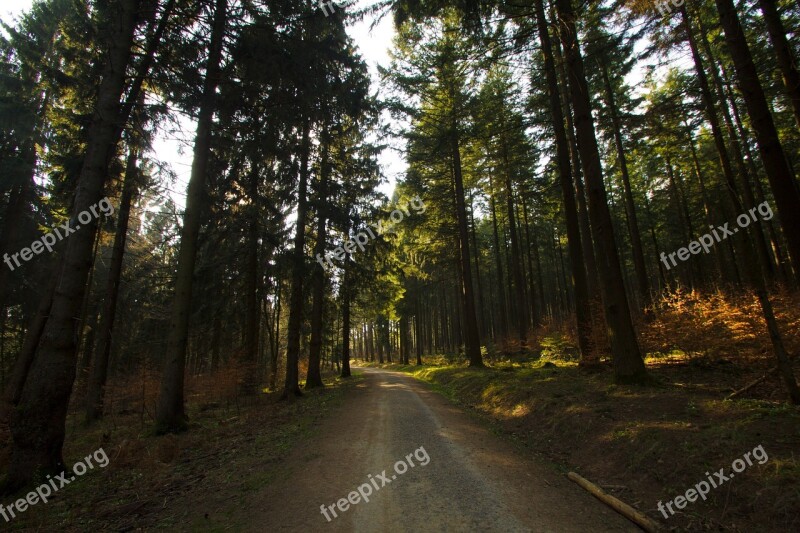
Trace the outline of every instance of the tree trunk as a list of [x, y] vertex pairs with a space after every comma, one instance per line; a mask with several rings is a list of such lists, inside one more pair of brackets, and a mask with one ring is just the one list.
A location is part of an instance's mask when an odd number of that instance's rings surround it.
[[568, 139], [564, 127], [564, 118], [552, 50], [552, 45], [546, 22], [543, 0], [537, 0], [535, 5], [538, 31], [543, 52], [546, 78], [548, 88], [550, 108], [556, 145], [556, 154], [565, 215], [573, 285], [575, 293], [576, 316], [578, 340], [582, 365], [599, 363], [592, 349], [591, 313], [589, 303], [589, 296], [586, 273], [582, 256], [583, 252], [570, 158]]
[[503, 119], [501, 126], [503, 132], [501, 140], [502, 144], [502, 155], [504, 170], [506, 201], [506, 209], [509, 222], [509, 229], [511, 245], [511, 260], [509, 264], [511, 269], [513, 281], [513, 290], [509, 293], [514, 295], [514, 308], [513, 313], [517, 336], [522, 348], [526, 345], [527, 322], [525, 306], [524, 287], [522, 272], [522, 263], [516, 219], [514, 211], [514, 198], [510, 163], [508, 151], [508, 145], [505, 133], [505, 124]]
[[560, 32], [570, 78], [570, 91], [575, 115], [574, 119], [580, 153], [589, 194], [589, 210], [594, 238], [603, 253], [603, 257], [597, 257], [606, 317], [610, 337], [615, 378], [618, 382], [639, 382], [645, 379], [646, 371], [632, 322], [615, 240], [613, 225], [604, 185], [599, 152], [591, 110], [590, 93], [587, 81], [575, 23], [576, 19], [571, 0], [556, 0], [556, 6], [560, 19]]
[[91, 422], [102, 418], [105, 391], [109, 362], [112, 335], [114, 324], [127, 236], [129, 218], [132, 199], [137, 187], [138, 173], [137, 167], [138, 149], [131, 146], [126, 169], [125, 178], [118, 214], [118, 220], [109, 271], [103, 310], [99, 327], [99, 333], [88, 383], [86, 401], [86, 421]]
[[299, 174], [298, 195], [297, 199], [298, 203], [296, 230], [293, 254], [292, 279], [291, 285], [289, 317], [287, 329], [287, 360], [285, 384], [281, 399], [288, 399], [292, 396], [302, 396], [299, 384], [299, 363], [301, 330], [303, 318], [303, 280], [305, 273], [305, 230], [307, 214], [307, 196], [310, 149], [310, 119], [307, 115], [304, 119], [301, 144], [301, 165]]
[[12, 368], [9, 378], [4, 390], [3, 399], [11, 409], [18, 404], [31, 366], [33, 362], [40, 340], [49, 316], [59, 276], [55, 275], [51, 278], [50, 283], [46, 291], [42, 296], [36, 313], [28, 328], [23, 345]]
[[[562, 100], [562, 106], [570, 152], [575, 189], [575, 196], [577, 200], [581, 237], [581, 242], [587, 277], [587, 282], [590, 304], [595, 303], [601, 306], [601, 299], [595, 249], [591, 233], [586, 196], [582, 174], [582, 166], [580, 160], [573, 120], [573, 115], [570, 103], [568, 77], [561, 52], [560, 42], [556, 40], [552, 45], [560, 78], [560, 83], [559, 87]], [[593, 319], [593, 330], [597, 329], [598, 321]]]
[[619, 116], [613, 89], [610, 82], [605, 57], [601, 57], [601, 72], [612, 123], [615, 142], [623, 185], [625, 205], [629, 233], [631, 240], [634, 267], [639, 291], [646, 317], [652, 319], [650, 286], [647, 273], [638, 219], [636, 212], [630, 180], [625, 150], [622, 135], [622, 126]]
[[260, 319], [259, 290], [261, 273], [259, 267], [259, 238], [260, 234], [259, 223], [260, 218], [258, 185], [259, 181], [258, 167], [254, 165], [249, 175], [248, 194], [250, 202], [249, 209], [245, 263], [245, 338], [242, 365], [242, 369], [244, 373], [242, 384], [242, 394], [251, 395], [258, 393], [259, 384], [258, 359], [260, 336]]
[[344, 264], [344, 274], [342, 286], [342, 360], [341, 378], [351, 377], [350, 360], [351, 326], [351, 297], [350, 276], [351, 278], [349, 259], [349, 254], [346, 254]]
[[477, 287], [477, 297], [479, 312], [479, 330], [481, 337], [486, 336], [486, 315], [485, 317], [486, 306], [484, 300], [484, 294], [479, 257], [479, 250], [477, 242], [475, 218], [474, 215], [474, 207], [473, 194], [470, 192], [470, 232], [473, 248], [472, 250], [474, 259]]
[[[781, 205], [792, 207], [792, 198], [781, 198], [781, 193], [788, 194], [790, 190], [794, 192], [797, 200], [797, 192], [789, 169], [762, 89], [737, 15], [731, 0], [715, 0], [730, 51], [733, 59], [740, 85], [756, 135], [758, 144], [780, 213]], [[740, 239], [744, 249], [742, 256], [749, 281], [754, 286], [768, 330], [779, 370], [791, 400], [795, 404], [800, 404], [800, 393], [788, 354], [782, 339], [764, 281], [764, 273], [767, 267], [759, 254], [754, 255], [761, 263], [756, 265], [749, 240], [745, 237]], [[800, 255], [793, 255], [789, 229], [784, 225], [784, 232], [790, 244], [790, 252], [796, 273], [800, 272], [795, 261], [800, 260]], [[789, 222], [796, 218], [794, 228], [800, 227], [800, 212], [790, 212]], [[743, 208], [736, 195], [731, 193], [731, 199], [736, 209], [741, 212]], [[781, 218], [782, 225], [788, 220]]]
[[274, 327], [275, 329], [273, 350], [271, 355], [270, 368], [270, 390], [275, 391], [277, 387], [277, 378], [278, 362], [280, 347], [280, 329], [281, 313], [282, 283], [280, 279], [278, 279], [276, 284], [275, 309]]
[[[68, 239], [62, 262], [63, 268], [57, 268], [54, 273], [61, 272], [60, 279], [53, 297], [50, 315], [44, 328], [38, 348], [39, 356], [34, 359], [12, 422], [13, 445], [10, 466], [4, 489], [14, 490], [28, 483], [36, 475], [62, 472], [65, 468], [62, 455], [67, 410], [75, 377], [76, 361], [76, 344], [75, 317], [79, 316], [92, 257], [92, 246], [99, 225], [94, 216], [88, 224], [81, 224], [79, 230]], [[98, 98], [87, 136], [87, 148], [79, 178], [73, 209], [73, 220], [101, 200], [109, 163], [115, 152], [114, 134], [125, 82], [125, 72], [130, 59], [137, 19], [138, 1], [122, 0], [108, 25], [109, 40], [103, 76], [98, 91]]]
[[495, 194], [492, 176], [490, 176], [490, 205], [492, 218], [494, 245], [494, 251], [497, 273], [497, 282], [499, 306], [499, 326], [497, 329], [499, 333], [496, 338], [504, 339], [508, 334], [507, 324], [508, 324], [504, 280], [500, 250], [500, 245], [497, 220]]
[[185, 430], [187, 420], [184, 408], [184, 377], [190, 315], [192, 304], [192, 290], [200, 227], [206, 191], [207, 168], [210, 154], [213, 120], [217, 102], [216, 94], [220, 78], [223, 44], [227, 20], [228, 0], [216, 0], [214, 18], [194, 149], [194, 156], [187, 196], [178, 262], [165, 364], [156, 412], [156, 433], [163, 433]]
[[461, 293], [464, 321], [465, 350], [470, 366], [477, 367], [483, 366], [479, 334], [475, 309], [475, 302], [470, 263], [469, 239], [462, 170], [458, 131], [455, 119], [453, 119], [451, 137], [451, 153], [453, 160], [453, 171], [457, 217], [460, 246], [460, 266], [462, 281], [462, 289]]
[[[313, 300], [311, 318], [311, 334], [308, 372], [305, 387], [307, 389], [324, 387], [320, 370], [320, 357], [323, 339], [323, 322], [325, 291], [325, 274], [323, 266], [315, 261], [313, 265], [313, 270], [311, 282]], [[328, 201], [327, 196], [328, 163], [327, 158], [328, 153], [327, 141], [324, 141], [321, 165], [319, 198], [318, 205], [318, 218], [317, 235], [313, 255], [320, 258], [325, 252], [327, 214], [323, 204]]]
[[[745, 163], [739, 136], [734, 127], [727, 101], [727, 96], [717, 66], [717, 62], [713, 54], [704, 25], [700, 20], [699, 25], [701, 42], [709, 59], [709, 64], [713, 82], [719, 96], [720, 107], [727, 131], [731, 146], [733, 158], [736, 164], [740, 180], [739, 184], [747, 209], [756, 205], [750, 179], [758, 180], [757, 173], [751, 178]], [[753, 230], [756, 250], [761, 256], [761, 262], [769, 268], [765, 272], [768, 280], [774, 280], [775, 270], [767, 245], [763, 227], [760, 225]], [[741, 142], [747, 142], [743, 138]]]

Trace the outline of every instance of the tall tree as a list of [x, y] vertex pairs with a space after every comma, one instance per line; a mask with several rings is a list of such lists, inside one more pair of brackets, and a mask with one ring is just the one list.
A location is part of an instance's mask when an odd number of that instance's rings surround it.
[[213, 9], [213, 22], [204, 79], [194, 147], [194, 155], [186, 202], [171, 317], [167, 351], [156, 414], [156, 431], [162, 433], [181, 431], [185, 429], [187, 420], [184, 407], [184, 379], [195, 264], [197, 254], [198, 238], [203, 218], [203, 208], [206, 191], [207, 170], [210, 155], [213, 121], [217, 104], [217, 90], [221, 77], [225, 33], [228, 20], [228, 0], [216, 0]]
[[589, 199], [589, 213], [592, 220], [592, 231], [599, 248], [603, 250], [604, 256], [597, 259], [603, 293], [603, 300], [611, 345], [615, 379], [620, 382], [639, 382], [645, 379], [646, 372], [633, 325], [623, 279], [605, 187], [592, 114], [590, 95], [577, 33], [575, 12], [571, 0], [555, 0], [560, 20], [559, 29], [570, 79], [570, 93], [574, 111], [574, 120]]
[[[91, 221], [80, 228], [67, 242], [58, 287], [54, 295], [49, 317], [38, 346], [38, 356], [34, 359], [12, 422], [13, 448], [5, 489], [12, 490], [24, 485], [38, 472], [59, 473], [65, 468], [62, 455], [67, 408], [75, 377], [76, 356], [74, 316], [78, 316], [84, 298], [98, 222], [93, 216]], [[109, 163], [115, 151], [117, 124], [135, 32], [138, 22], [139, 4], [138, 0], [120, 0], [110, 3], [108, 11], [102, 13], [108, 41], [104, 70], [88, 135], [88, 142], [73, 207], [73, 221], [101, 201]]]

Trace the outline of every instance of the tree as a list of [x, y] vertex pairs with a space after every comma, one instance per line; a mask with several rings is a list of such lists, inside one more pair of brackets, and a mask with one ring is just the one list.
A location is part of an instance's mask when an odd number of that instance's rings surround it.
[[[36, 472], [61, 472], [64, 468], [62, 452], [66, 411], [75, 377], [76, 355], [74, 317], [79, 314], [91, 265], [92, 247], [97, 229], [97, 219], [93, 219], [67, 241], [58, 288], [54, 295], [49, 318], [43, 330], [41, 339], [12, 422], [13, 447], [5, 489], [13, 490], [27, 483]], [[88, 136], [88, 143], [73, 208], [73, 220], [101, 200], [109, 162], [116, 146], [117, 119], [137, 23], [138, 2], [134, 0], [122, 0], [112, 5], [115, 11], [104, 14], [109, 41], [103, 76]]]
[[213, 118], [216, 111], [217, 89], [220, 82], [225, 32], [228, 20], [228, 0], [216, 0], [213, 13], [213, 22], [194, 147], [194, 156], [188, 189], [175, 286], [175, 292], [171, 314], [169, 341], [156, 414], [156, 432], [163, 433], [181, 431], [186, 428], [186, 415], [184, 409], [184, 377], [193, 281], [199, 231], [202, 221], [206, 176], [211, 146]]
[[608, 207], [606, 191], [603, 182], [602, 171], [592, 115], [589, 89], [584, 70], [584, 66], [576, 28], [576, 17], [571, 0], [556, 0], [556, 6], [560, 19], [559, 30], [570, 76], [570, 94], [575, 115], [574, 119], [578, 144], [589, 196], [589, 214], [591, 218], [593, 235], [604, 256], [597, 259], [603, 292], [603, 300], [609, 332], [616, 381], [621, 382], [640, 382], [645, 379], [646, 372], [631, 318], [621, 270], [611, 217]]

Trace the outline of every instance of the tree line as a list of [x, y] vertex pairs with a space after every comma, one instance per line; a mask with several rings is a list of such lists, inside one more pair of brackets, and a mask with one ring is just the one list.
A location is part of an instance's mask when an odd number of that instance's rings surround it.
[[[106, 415], [108, 383], [153, 367], [161, 373], [153, 424], [157, 434], [187, 430], [186, 379], [236, 368], [240, 395], [251, 396], [267, 387], [288, 399], [322, 385], [326, 366], [348, 377], [352, 358], [422, 364], [424, 355], [441, 354], [479, 368], [494, 353], [524, 353], [535, 348], [537, 328], [560, 323], [574, 331], [580, 365], [592, 370], [609, 358], [618, 383], [649, 382], [638, 329], [657, 318], [659, 296], [675, 289], [753, 291], [788, 394], [798, 404], [800, 396], [772, 302], [776, 290], [796, 290], [800, 268], [800, 194], [794, 165], [800, 153], [800, 79], [796, 68], [799, 3], [760, 0], [736, 7], [731, 0], [693, 2], [666, 13], [651, 2], [492, 2], [398, 1], [325, 15], [312, 3], [240, 0], [40, 0], [0, 39], [0, 169], [2, 176], [0, 254], [12, 253], [107, 197], [115, 202], [114, 220], [94, 220], [24, 268], [0, 270], [0, 376], [4, 385], [2, 420], [9, 429], [11, 456], [4, 488], [12, 491], [43, 473], [64, 471], [62, 451], [70, 405], [90, 424]], [[397, 31], [390, 64], [380, 69], [380, 92], [344, 27], [350, 20], [391, 15]], [[665, 269], [659, 258], [766, 201], [777, 214], [671, 269]], [[157, 138], [175, 134], [179, 115], [196, 125], [187, 191], [182, 191], [152, 148]], [[416, 196], [427, 206], [354, 252], [329, 253]], [[390, 199], [375, 191], [384, 178], [377, 157], [397, 139], [409, 166]], [[314, 260], [332, 256], [333, 270]], [[185, 195], [185, 208], [173, 199]]]

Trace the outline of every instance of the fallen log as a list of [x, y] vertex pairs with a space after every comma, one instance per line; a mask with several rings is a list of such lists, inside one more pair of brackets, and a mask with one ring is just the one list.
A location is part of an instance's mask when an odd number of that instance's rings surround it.
[[608, 494], [598, 486], [587, 480], [574, 472], [569, 472], [568, 478], [586, 490], [591, 494], [604, 503], [636, 524], [649, 533], [661, 531], [660, 526], [651, 520], [644, 514], [618, 499]]
[[727, 398], [728, 400], [733, 399], [738, 396], [746, 392], [767, 379], [771, 374], [775, 373], [778, 369], [775, 367], [766, 372], [764, 375], [750, 383], [744, 387], [730, 394]]

